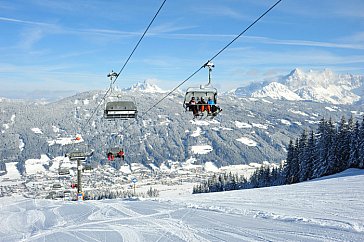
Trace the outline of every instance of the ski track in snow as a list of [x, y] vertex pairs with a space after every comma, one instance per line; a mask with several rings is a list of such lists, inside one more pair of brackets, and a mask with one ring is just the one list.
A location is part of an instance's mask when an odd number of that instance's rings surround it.
[[362, 187], [364, 176], [364, 171], [352, 169], [341, 175], [298, 184], [276, 187], [204, 194], [186, 194], [178, 196], [167, 196], [152, 200], [124, 200], [118, 199], [94, 201], [72, 202], [22, 198], [18, 196], [0, 198], [0, 241], [161, 241], [345, 241], [364, 241], [364, 212], [362, 208], [364, 193]]

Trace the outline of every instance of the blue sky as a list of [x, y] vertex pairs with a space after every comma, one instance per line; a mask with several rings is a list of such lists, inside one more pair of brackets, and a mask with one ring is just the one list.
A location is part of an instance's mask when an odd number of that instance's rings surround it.
[[[108, 88], [108, 80], [106, 76], [113, 68], [118, 73], [145, 29], [161, 4], [163, 0], [137, 0], [133, 1], [119, 0], [105, 1], [99, 0], [59, 1], [33, 0], [0, 0], [0, 96], [11, 98], [28, 97], [47, 97], [54, 95], [66, 95], [87, 90], [104, 89]], [[214, 60], [213, 84], [222, 91], [246, 85], [254, 81], [260, 81], [288, 73], [295, 68], [318, 70], [328, 68], [340, 73], [364, 74], [364, 1], [360, 0], [335, 1], [331, 0], [283, 0], [280, 4]], [[145, 80], [150, 80], [164, 89], [170, 89], [178, 85], [214, 55], [272, 5], [277, 1], [273, 0], [168, 0], [118, 80], [117, 85], [123, 88]], [[194, 86], [206, 83], [207, 71], [202, 70], [182, 87]]]

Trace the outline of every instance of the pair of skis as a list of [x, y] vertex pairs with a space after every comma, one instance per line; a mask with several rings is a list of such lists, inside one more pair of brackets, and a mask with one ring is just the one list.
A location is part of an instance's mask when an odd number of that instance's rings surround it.
[[210, 119], [214, 119], [221, 111], [222, 113], [222, 109], [217, 109], [216, 111], [209, 113], [206, 114], [208, 115], [204, 115], [205, 112], [201, 112], [196, 115], [195, 114], [193, 119], [197, 119], [195, 118], [200, 117], [201, 120], [203, 117], [208, 118], [206, 117], [210, 117]]

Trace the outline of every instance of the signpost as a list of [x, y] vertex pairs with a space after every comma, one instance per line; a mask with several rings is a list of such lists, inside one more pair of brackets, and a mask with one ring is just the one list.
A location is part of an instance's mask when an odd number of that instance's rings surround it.
[[83, 201], [84, 197], [84, 193], [83, 192], [79, 192], [78, 195], [77, 200], [79, 201]]
[[137, 181], [137, 180], [134, 176], [134, 179], [133, 177], [131, 181], [133, 182], [134, 194], [134, 196], [136, 196], [136, 192], [135, 191], [136, 185], [135, 185]]

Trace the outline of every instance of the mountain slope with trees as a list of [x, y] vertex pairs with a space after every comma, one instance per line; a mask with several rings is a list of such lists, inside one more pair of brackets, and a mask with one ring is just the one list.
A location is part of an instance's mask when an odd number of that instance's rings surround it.
[[[179, 92], [174, 93], [146, 114], [145, 112], [154, 104], [158, 102], [165, 93], [159, 93], [160, 89], [146, 85], [147, 89], [141, 89], [142, 85], [137, 85], [131, 90], [124, 90], [121, 94], [135, 97], [139, 113], [138, 120], [108, 121], [103, 118], [103, 99], [104, 91], [94, 91], [82, 93], [51, 103], [18, 101], [1, 99], [0, 105], [2, 112], [0, 116], [0, 160], [6, 162], [23, 162], [27, 159], [38, 158], [43, 154], [47, 154], [50, 158], [63, 155], [77, 148], [77, 145], [64, 145], [58, 140], [66, 138], [74, 138], [77, 134], [81, 135], [88, 149], [95, 150], [91, 162], [102, 163], [107, 159], [106, 150], [111, 147], [122, 146], [126, 154], [125, 163], [141, 163], [147, 166], [151, 164], [158, 166], [163, 164], [169, 166], [174, 162], [180, 163], [192, 158], [196, 160], [195, 164], [203, 164], [207, 162], [212, 162], [217, 166], [236, 164], [262, 163], [265, 161], [279, 163], [286, 157], [286, 148], [290, 140], [300, 134], [304, 129], [314, 129], [322, 117], [331, 117], [335, 120], [344, 115], [361, 115], [361, 107], [356, 105], [336, 105], [306, 101], [292, 101], [263, 98], [239, 97], [232, 94], [220, 94], [218, 101], [223, 112], [214, 119], [193, 120], [192, 113], [185, 111], [182, 106], [184, 94]], [[206, 153], [201, 152], [200, 148], [206, 146], [210, 148]], [[96, 110], [97, 105], [101, 106]]]
[[290, 140], [287, 151], [287, 157], [285, 163], [278, 167], [260, 166], [249, 179], [230, 174], [215, 176], [194, 188], [194, 193], [223, 191], [228, 190], [233, 190], [281, 185], [297, 183], [338, 173], [350, 168], [357, 168], [364, 169], [364, 117], [362, 122], [357, 121], [351, 116], [348, 120], [343, 116], [336, 126], [332, 120], [321, 119], [316, 131], [310, 131], [304, 130], [300, 136], [294, 140]]

